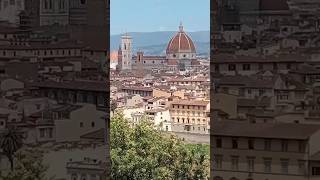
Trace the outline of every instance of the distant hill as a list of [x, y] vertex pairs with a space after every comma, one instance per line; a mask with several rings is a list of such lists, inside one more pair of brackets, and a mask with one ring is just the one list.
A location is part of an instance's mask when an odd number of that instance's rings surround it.
[[[161, 31], [157, 32], [134, 32], [128, 33], [133, 39], [133, 51], [135, 54], [137, 50], [141, 50], [145, 52], [145, 54], [152, 55], [161, 55], [165, 54], [165, 51], [167, 44], [172, 37], [176, 32], [172, 31]], [[196, 47], [197, 53], [203, 55], [207, 55], [209, 54], [210, 42], [210, 32], [208, 31], [196, 31], [198, 32], [193, 32], [187, 33], [192, 39], [194, 42]], [[112, 35], [110, 41], [110, 47], [112, 51], [117, 50], [120, 44], [120, 41], [121, 35]]]

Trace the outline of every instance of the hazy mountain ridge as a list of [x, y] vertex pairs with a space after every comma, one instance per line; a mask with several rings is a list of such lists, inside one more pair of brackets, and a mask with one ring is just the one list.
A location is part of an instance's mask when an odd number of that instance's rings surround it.
[[[134, 54], [137, 50], [141, 50], [145, 52], [145, 54], [154, 55], [164, 55], [167, 44], [172, 37], [173, 37], [176, 32], [174, 31], [160, 31], [158, 32], [134, 32], [128, 33], [133, 39], [133, 50]], [[195, 44], [197, 51], [198, 54], [207, 54], [209, 53], [210, 43], [210, 32], [208, 31], [199, 31], [195, 32], [187, 32], [187, 34], [191, 37]], [[119, 49], [121, 35], [111, 35], [110, 44], [111, 51]]]

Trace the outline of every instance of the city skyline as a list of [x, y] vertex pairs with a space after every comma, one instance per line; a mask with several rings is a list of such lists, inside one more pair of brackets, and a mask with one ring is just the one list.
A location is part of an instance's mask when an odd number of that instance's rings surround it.
[[[145, 32], [168, 31], [175, 31], [181, 22], [186, 28], [188, 32], [201, 31], [206, 31], [210, 30], [210, 0], [205, 0], [201, 1], [201, 3], [194, 1], [186, 0], [188, 1], [176, 0], [178, 1], [160, 0], [150, 1], [146, 0], [142, 0], [137, 3], [135, 1], [123, 0], [117, 1], [111, 1], [110, 35], [121, 34], [127, 32]], [[144, 9], [138, 9], [142, 4]], [[131, 10], [134, 13], [126, 13]], [[184, 8], [175, 8], [180, 6]], [[172, 5], [168, 7], [168, 3]], [[181, 5], [182, 1], [185, 4]], [[191, 10], [195, 13], [190, 13]], [[146, 14], [150, 14], [147, 17]]]

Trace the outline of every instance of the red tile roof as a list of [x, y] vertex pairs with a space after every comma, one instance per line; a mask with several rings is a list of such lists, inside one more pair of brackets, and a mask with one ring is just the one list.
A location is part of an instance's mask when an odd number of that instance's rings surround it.
[[181, 29], [169, 42], [166, 50], [167, 54], [178, 53], [182, 51], [183, 52], [190, 52], [194, 53], [196, 52], [194, 44], [191, 38]]

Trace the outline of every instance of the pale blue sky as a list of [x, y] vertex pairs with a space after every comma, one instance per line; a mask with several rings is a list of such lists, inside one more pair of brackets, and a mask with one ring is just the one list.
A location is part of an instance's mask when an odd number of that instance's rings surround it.
[[181, 20], [186, 31], [195, 31], [210, 30], [210, 0], [111, 0], [110, 5], [111, 5], [111, 9], [110, 16], [111, 14], [110, 25], [111, 35], [124, 33], [125, 32], [143, 32], [166, 31], [177, 31]]

